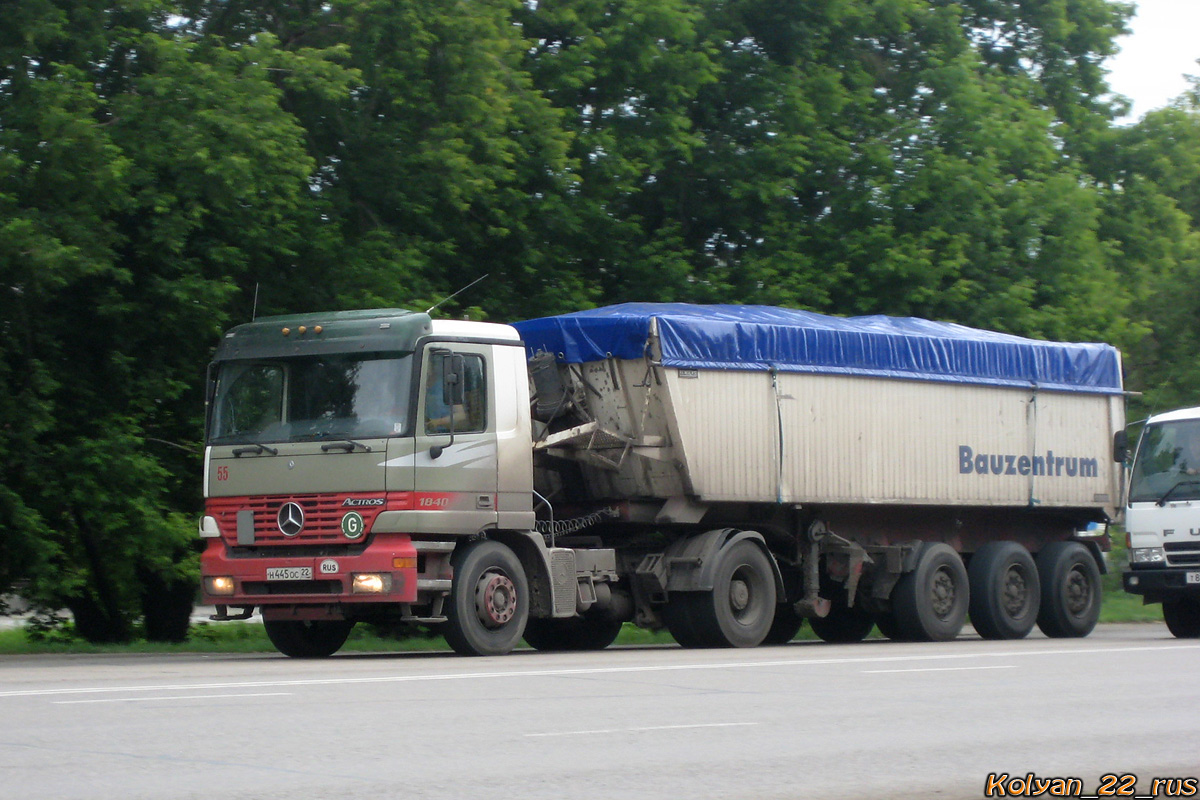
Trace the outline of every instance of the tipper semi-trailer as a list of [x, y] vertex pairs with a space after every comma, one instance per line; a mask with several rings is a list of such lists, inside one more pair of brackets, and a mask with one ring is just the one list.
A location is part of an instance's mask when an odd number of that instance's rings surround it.
[[1124, 519], [1130, 564], [1122, 576], [1125, 590], [1142, 596], [1145, 604], [1162, 603], [1163, 616], [1169, 630], [1178, 638], [1200, 638], [1200, 408], [1186, 408], [1156, 415], [1145, 420], [1131, 473]]
[[201, 591], [221, 619], [246, 618], [258, 607], [272, 643], [289, 656], [325, 657], [339, 649], [356, 621], [413, 623], [435, 627], [460, 654], [497, 655], [525, 641], [537, 650], [599, 649], [613, 642], [624, 622], [667, 631], [684, 647], [752, 646], [791, 641], [805, 620], [826, 641], [860, 641], [877, 625], [886, 637], [943, 641], [957, 637], [967, 617], [984, 638], [1023, 638], [1036, 625], [1049, 636], [1084, 636], [1097, 622], [1108, 524], [1117, 511], [1121, 474], [1111, 446], [1125, 422], [1120, 356], [1110, 345], [1048, 342], [910, 318], [839, 318], [774, 307], [626, 304], [506, 325], [447, 320], [395, 309], [268, 317], [231, 329], [221, 341], [209, 371]]

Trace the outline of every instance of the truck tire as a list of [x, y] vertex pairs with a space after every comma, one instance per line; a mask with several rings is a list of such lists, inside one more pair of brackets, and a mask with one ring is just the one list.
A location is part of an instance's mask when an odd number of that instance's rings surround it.
[[263, 625], [268, 638], [280, 653], [293, 658], [323, 658], [332, 655], [345, 643], [354, 624], [354, 621], [333, 620], [299, 621], [293, 620], [266, 620]]
[[557, 619], [529, 618], [524, 631], [524, 639], [529, 646], [540, 651], [584, 651], [604, 649], [614, 642], [622, 628], [622, 622], [601, 616], [591, 617], [559, 618]]
[[881, 612], [875, 614], [873, 618], [877, 627], [882, 635], [887, 638], [894, 641], [904, 641], [894, 614], [891, 612]]
[[662, 609], [661, 615], [668, 631], [680, 646], [686, 648], [698, 648], [708, 646], [697, 632], [693, 619], [693, 607], [704, 599], [699, 592], [672, 592], [668, 601]]
[[966, 569], [957, 552], [947, 544], [939, 542], [924, 543], [917, 554], [917, 563], [914, 570], [903, 575], [893, 589], [892, 598], [893, 611], [900, 636], [908, 641], [949, 641], [956, 637], [965, 623], [969, 605], [969, 581]]
[[1054, 638], [1074, 638], [1087, 636], [1094, 628], [1099, 618], [1102, 599], [1099, 569], [1094, 558], [1085, 546], [1077, 542], [1061, 541], [1051, 543], [1041, 550], [1035, 560], [1040, 579], [1041, 605], [1036, 624], [1046, 636]]
[[811, 628], [823, 641], [831, 643], [846, 643], [859, 642], [865, 639], [875, 625], [874, 617], [858, 607], [849, 607], [840, 591], [833, 600], [828, 616], [822, 617], [812, 617], [809, 621]]
[[1177, 638], [1200, 638], [1200, 601], [1190, 598], [1185, 598], [1180, 600], [1164, 602], [1163, 607], [1164, 620], [1170, 632]]
[[527, 579], [518, 558], [507, 546], [493, 540], [480, 540], [457, 549], [451, 557], [454, 576], [446, 609], [445, 638], [455, 652], [464, 655], [502, 655], [511, 651], [521, 639], [528, 619], [529, 599]]
[[805, 619], [799, 615], [791, 604], [781, 604], [776, 606], [775, 615], [767, 635], [763, 640], [763, 644], [774, 645], [786, 644], [792, 641], [799, 632]]
[[712, 592], [691, 592], [688, 611], [692, 628], [702, 647], [755, 647], [764, 641], [773, 622], [776, 608], [776, 584], [771, 564], [763, 550], [752, 540], [743, 539], [719, 551]]
[[974, 628], [985, 639], [1000, 640], [1025, 638], [1036, 623], [1040, 607], [1040, 585], [1038, 572], [1032, 557], [1026, 549], [1015, 542], [996, 541], [985, 544], [972, 556], [968, 570], [970, 589], [969, 615]]

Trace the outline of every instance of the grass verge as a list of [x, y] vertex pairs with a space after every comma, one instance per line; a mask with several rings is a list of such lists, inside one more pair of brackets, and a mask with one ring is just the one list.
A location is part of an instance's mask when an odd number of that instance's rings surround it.
[[[19, 628], [0, 630], [0, 655], [63, 654], [85, 655], [92, 654], [224, 653], [228, 654], [275, 652], [260, 622], [202, 623], [192, 625], [187, 641], [178, 644], [154, 642], [137, 639], [127, 644], [92, 644], [60, 634], [47, 641], [31, 640], [25, 630]], [[449, 651], [449, 647], [441, 636], [415, 636], [400, 638], [379, 634], [370, 625], [357, 625], [343, 648], [342, 652], [430, 652]], [[674, 641], [665, 631], [653, 632], [626, 624], [618, 638], [617, 644], [666, 644]]]

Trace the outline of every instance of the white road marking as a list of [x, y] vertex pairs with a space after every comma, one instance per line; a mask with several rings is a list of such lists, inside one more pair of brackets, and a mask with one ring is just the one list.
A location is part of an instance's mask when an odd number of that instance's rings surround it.
[[754, 722], [731, 722], [729, 723], [711, 723], [622, 728], [538, 733], [528, 733], [523, 735], [527, 738], [590, 735], [678, 730], [708, 728], [742, 727], [758, 725]]
[[862, 670], [862, 674], [912, 673], [923, 672], [936, 672], [959, 671], [1012, 669], [1017, 667], [1014, 665], [993, 665], [991, 666], [942, 667], [932, 668], [919, 668], [897, 669], [875, 670]]
[[83, 704], [106, 703], [163, 701], [227, 698], [267, 697], [278, 696], [291, 696], [292, 692], [273, 692], [269, 693], [224, 694], [210, 695], [202, 694], [167, 696], [116, 698], [111, 698], [79, 700], [53, 701], [54, 704]]
[[643, 666], [508, 670], [488, 672], [442, 673], [364, 677], [349, 677], [181, 684], [140, 685], [107, 687], [85, 687], [61, 689], [33, 689], [0, 691], [0, 699], [14, 697], [39, 697], [86, 694], [111, 694], [125, 692], [182, 691], [323, 686], [523, 678], [568, 677], [586, 675], [611, 675], [665, 672], [895, 663], [977, 659], [1007, 659], [1038, 656], [1111, 654], [1200, 649], [1200, 644], [986, 652], [982, 653], [948, 653], [924, 655], [844, 657], [840, 658], [798, 658], [763, 661], [664, 664]]

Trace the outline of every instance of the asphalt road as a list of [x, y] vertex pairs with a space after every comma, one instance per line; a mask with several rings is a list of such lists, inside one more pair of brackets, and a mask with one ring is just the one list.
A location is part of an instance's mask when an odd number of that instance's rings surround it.
[[1088, 639], [987, 642], [969, 636], [944, 645], [867, 642], [851, 646], [807, 642], [748, 650], [698, 651], [673, 647], [619, 648], [585, 654], [516, 653], [506, 657], [471, 659], [448, 655], [339, 655], [324, 661], [296, 661], [277, 656], [25, 656], [0, 658], [0, 798], [220, 798], [556, 798], [723, 798], [980, 798], [989, 773], [1081, 778], [1090, 793], [1105, 773], [1137, 774], [1143, 792], [1152, 777], [1200, 776], [1200, 642], [1173, 640], [1161, 624], [1102, 626]]

